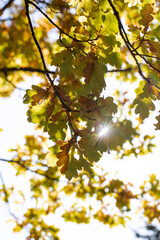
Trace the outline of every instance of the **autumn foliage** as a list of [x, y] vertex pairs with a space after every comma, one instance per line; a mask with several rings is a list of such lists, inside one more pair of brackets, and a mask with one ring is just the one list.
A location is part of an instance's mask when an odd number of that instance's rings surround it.
[[[154, 124], [155, 130], [160, 130], [160, 116], [156, 107], [160, 97], [160, 28], [159, 24], [160, 16], [159, 1], [153, 0], [125, 0], [121, 1], [113, 0], [28, 0], [22, 1], [9, 0], [0, 2], [0, 97], [11, 97], [14, 90], [25, 91], [23, 103], [28, 105], [27, 120], [36, 126], [37, 135], [25, 136], [25, 145], [12, 149], [13, 159], [0, 159], [2, 161], [12, 165], [18, 175], [23, 176], [29, 173], [30, 189], [34, 204], [28, 205], [22, 217], [18, 217], [9, 207], [9, 211], [15, 222], [14, 231], [20, 231], [25, 228], [27, 232], [26, 239], [58, 239], [58, 228], [45, 222], [45, 217], [56, 212], [59, 208], [63, 209], [62, 217], [67, 221], [79, 223], [88, 223], [93, 218], [112, 227], [120, 224], [124, 226], [130, 217], [132, 200], [138, 202], [139, 213], [150, 225], [155, 219], [160, 223], [159, 196], [159, 183], [160, 179], [153, 174], [136, 192], [132, 183], [125, 183], [120, 179], [109, 179], [107, 173], [97, 171], [98, 162], [104, 154], [113, 154], [118, 159], [127, 159], [151, 153], [155, 145], [153, 136], [141, 130], [149, 116], [154, 114]], [[74, 201], [68, 210], [64, 209], [62, 193], [66, 196], [74, 195], [79, 199], [93, 198], [95, 203], [101, 205], [98, 211], [92, 206], [86, 204], [79, 206]], [[2, 185], [0, 191], [1, 200], [9, 204], [15, 193], [16, 187], [6, 187], [1, 175]], [[27, 82], [28, 77], [33, 79], [33, 84], [27, 89], [23, 89], [18, 85], [23, 81]], [[103, 135], [99, 133], [108, 126], [108, 133]], [[38, 79], [39, 83], [35, 85], [34, 78]], [[46, 203], [39, 208], [39, 202]], [[23, 197], [23, 190], [19, 194]]]

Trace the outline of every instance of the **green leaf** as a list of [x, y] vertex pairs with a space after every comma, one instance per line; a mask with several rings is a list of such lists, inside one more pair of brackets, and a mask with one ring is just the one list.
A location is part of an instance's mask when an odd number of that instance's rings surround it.
[[63, 59], [63, 61], [61, 65], [61, 70], [60, 70], [62, 75], [64, 76], [72, 73], [73, 72], [73, 68], [72, 63], [73, 57], [71, 53], [71, 52], [68, 51], [66, 54], [66, 55]]
[[159, 122], [155, 124], [154, 124], [156, 128], [156, 130], [160, 130], [160, 115], [156, 117], [156, 120]]
[[96, 95], [99, 95], [102, 90], [106, 87], [105, 78], [104, 80], [105, 69], [104, 64], [99, 63], [98, 62], [96, 66], [95, 66], [93, 71], [92, 72], [89, 83], [82, 86], [80, 90], [79, 91], [79, 95], [85, 95], [83, 96], [87, 95], [92, 92], [93, 93]]
[[109, 5], [107, 0], [99, 0], [99, 4], [100, 6], [103, 10], [107, 8]]
[[77, 14], [80, 14], [82, 10], [87, 12], [87, 13], [91, 11], [93, 7], [93, 1], [91, 0], [83, 0], [79, 2], [78, 3], [77, 10]]
[[116, 17], [110, 12], [108, 12], [107, 14], [106, 12], [106, 17], [104, 23], [103, 21], [103, 26], [104, 26], [102, 30], [102, 32], [104, 32], [110, 35], [110, 34], [114, 34], [118, 32], [118, 25]]
[[155, 36], [158, 40], [159, 42], [160, 40], [160, 26], [158, 26], [158, 27], [154, 29], [154, 32]]
[[109, 116], [111, 116], [117, 112], [117, 106], [113, 101], [115, 100], [111, 97], [107, 97], [106, 99], [102, 99], [102, 98], [99, 99], [100, 103], [100, 112], [104, 119]]
[[149, 116], [149, 111], [153, 111], [155, 110], [155, 106], [150, 98], [146, 98], [140, 99], [142, 98], [136, 98], [133, 103], [135, 105], [137, 105], [135, 111], [136, 114], [140, 113], [138, 114], [140, 114], [140, 118], [143, 120]]
[[151, 79], [152, 83], [159, 87], [160, 87], [160, 77], [154, 72], [150, 72], [148, 77]]
[[64, 59], [67, 54], [67, 51], [65, 50], [54, 54], [52, 57], [51, 65], [60, 66]]
[[65, 173], [67, 179], [70, 180], [74, 177], [75, 178], [79, 177], [78, 176], [78, 170], [81, 170], [82, 168], [82, 166], [79, 160], [77, 160], [73, 155], [71, 156], [70, 157], [70, 158], [67, 169]]
[[115, 46], [117, 43], [119, 45], [121, 43], [116, 40], [116, 36], [112, 34], [108, 35], [110, 36], [102, 36], [101, 38], [103, 42], [106, 47], [110, 47], [110, 48]]
[[79, 160], [81, 164], [81, 165], [84, 169], [86, 171], [90, 174], [91, 177], [93, 174], [92, 167], [91, 169], [92, 165], [92, 164], [87, 161], [82, 155], [81, 153], [80, 155], [80, 159]]
[[117, 68], [121, 68], [122, 64], [122, 60], [120, 54], [121, 53], [116, 52], [112, 52], [114, 53], [109, 54], [106, 56], [107, 62], [111, 65], [116, 67]]
[[32, 100], [32, 96], [36, 94], [37, 92], [35, 87], [38, 87], [36, 85], [32, 85], [32, 88], [34, 89], [28, 89], [27, 88], [26, 93], [23, 98], [23, 103], [26, 104], [30, 103]]
[[28, 121], [34, 123], [41, 123], [44, 118], [45, 120], [45, 113], [47, 109], [48, 105], [48, 101], [44, 101], [46, 102], [41, 103], [43, 104], [32, 106], [31, 109], [29, 109], [27, 113], [28, 117]]

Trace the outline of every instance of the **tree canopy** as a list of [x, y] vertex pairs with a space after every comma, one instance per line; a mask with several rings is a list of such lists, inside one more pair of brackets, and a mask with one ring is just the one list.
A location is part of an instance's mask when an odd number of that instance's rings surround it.
[[[2, 201], [6, 202], [10, 213], [15, 221], [14, 231], [27, 230], [27, 239], [59, 239], [57, 227], [46, 223], [46, 219], [49, 214], [56, 214], [59, 208], [63, 209], [62, 218], [68, 221], [79, 223], [88, 223], [93, 218], [112, 227], [120, 224], [124, 226], [132, 211], [131, 202], [136, 201], [141, 215], [146, 219], [148, 225], [156, 221], [160, 222], [159, 195], [160, 178], [154, 174], [136, 191], [133, 184], [124, 182], [117, 178], [109, 179], [107, 173], [98, 173], [98, 162], [104, 153], [113, 154], [118, 159], [128, 159], [151, 153], [156, 146], [154, 142], [155, 136], [149, 134], [143, 127], [148, 119], [153, 116], [153, 125], [156, 131], [160, 130], [160, 117], [158, 106], [160, 98], [160, 6], [159, 1], [152, 0], [32, 0], [3, 0], [0, 4], [0, 96], [4, 98], [12, 97], [14, 90], [24, 91], [23, 103], [28, 105], [27, 117], [28, 121], [35, 125], [36, 134], [25, 136], [25, 144], [10, 150], [13, 157], [9, 159], [0, 158], [1, 162], [12, 165], [16, 172], [17, 176], [28, 177], [32, 202], [27, 199], [23, 190], [16, 193], [16, 186], [6, 186], [2, 174], [0, 174], [1, 183], [0, 196]], [[27, 207], [23, 209], [23, 216], [19, 216], [11, 209], [10, 202], [17, 204], [17, 198], [22, 198]], [[68, 210], [63, 208], [63, 197], [70, 195], [76, 197]], [[88, 198], [92, 199], [100, 207], [94, 210], [94, 205], [84, 204], [78, 205], [76, 198], [84, 201]], [[28, 78], [32, 78], [32, 85], [29, 89], [25, 89]]]

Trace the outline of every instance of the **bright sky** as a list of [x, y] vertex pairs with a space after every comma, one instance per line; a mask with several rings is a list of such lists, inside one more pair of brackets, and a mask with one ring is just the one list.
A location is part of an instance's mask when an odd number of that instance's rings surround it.
[[[10, 156], [7, 152], [8, 148], [14, 147], [16, 143], [23, 143], [24, 140], [23, 137], [26, 134], [32, 134], [33, 130], [33, 124], [27, 122], [26, 117], [27, 106], [23, 104], [21, 98], [24, 94], [17, 91], [13, 94], [12, 98], [0, 99], [0, 126], [4, 131], [0, 133], [0, 157], [9, 158]], [[153, 153], [146, 156], [140, 157], [138, 159], [132, 158], [124, 160], [114, 160], [114, 153], [109, 154], [105, 154], [100, 161], [99, 165], [103, 166], [106, 172], [109, 172], [111, 176], [115, 177], [115, 176], [119, 177], [123, 180], [133, 182], [137, 185], [141, 184], [148, 174], [154, 172], [158, 175], [160, 166], [159, 162], [160, 150], [159, 146], [153, 152]], [[82, 224], [78, 225], [73, 223], [67, 223], [62, 220], [58, 214], [48, 220], [54, 224], [61, 229], [59, 235], [62, 240], [77, 240], [88, 239], [97, 240], [100, 236], [102, 240], [110, 239], [115, 240], [119, 239], [130, 240], [135, 240], [134, 234], [127, 228], [119, 227], [111, 229], [106, 225], [104, 225], [94, 220], [88, 225]], [[1, 222], [0, 226], [1, 240], [9, 240], [13, 239], [20, 240], [25, 240], [24, 233], [21, 233], [15, 237], [12, 233], [11, 224], [5, 222], [9, 216], [8, 217], [7, 207], [4, 205], [0, 207], [0, 222]], [[0, 163], [0, 169], [4, 179], [6, 183], [10, 184], [16, 181], [11, 167], [4, 163]], [[147, 135], [150, 131], [154, 135], [154, 129], [153, 122], [148, 121], [146, 130]], [[136, 216], [134, 216], [133, 227], [136, 229], [142, 224], [140, 220], [138, 220]], [[160, 138], [157, 135], [157, 145], [159, 145]], [[116, 172], [117, 168], [119, 170], [117, 174]]]

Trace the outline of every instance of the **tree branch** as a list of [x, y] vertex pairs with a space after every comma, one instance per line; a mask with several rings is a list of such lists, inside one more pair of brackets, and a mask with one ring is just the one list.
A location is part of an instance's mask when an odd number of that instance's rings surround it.
[[8, 196], [7, 192], [3, 178], [2, 174], [1, 173], [0, 171], [0, 178], [2, 185], [2, 189], [3, 187], [5, 198], [5, 202], [8, 203], [9, 201], [8, 200]]
[[[7, 74], [7, 73], [12, 72], [18, 72], [20, 71], [34, 73], [34, 72], [36, 73], [40, 73], [44, 74], [47, 72], [43, 71], [45, 70], [39, 69], [28, 67], [2, 67], [4, 68], [0, 68], [0, 72], [4, 73], [7, 83], [8, 82], [16, 89], [21, 90], [19, 91], [24, 91], [26, 90], [18, 87], [9, 80], [8, 81]], [[49, 72], [47, 73], [55, 74], [55, 71], [46, 70]]]
[[128, 67], [130, 68], [123, 69], [119, 69], [107, 70], [107, 73], [118, 72], [130, 72], [135, 68], [131, 67]]
[[138, 68], [139, 75], [146, 81], [151, 85], [153, 85], [158, 89], [160, 89], [157, 85], [152, 83], [150, 78], [145, 77], [145, 76], [142, 71], [139, 63], [136, 57], [136, 55], [137, 55], [143, 59], [147, 64], [155, 70], [159, 72], [160, 72], [160, 70], [157, 69], [148, 62], [145, 58], [145, 57], [138, 53], [137, 51], [132, 45], [129, 40], [126, 32], [123, 26], [120, 18], [119, 13], [116, 9], [111, 0], [108, 0], [109, 4], [112, 9], [117, 20], [120, 34], [124, 42], [132, 56], [135, 61]]
[[26, 90], [19, 87], [18, 87], [14, 84], [8, 79], [7, 72], [4, 72], [6, 82], [7, 82], [12, 85], [15, 89], [17, 89], [21, 91], [26, 91]]
[[[141, 54], [141, 56], [145, 57], [152, 58], [159, 60], [160, 60], [160, 58], [158, 57], [145, 54]], [[136, 53], [135, 55], [137, 55]]]
[[5, 197], [5, 201], [7, 204], [8, 211], [11, 216], [13, 216], [13, 217], [17, 222], [18, 224], [18, 218], [12, 213], [9, 202], [8, 197], [7, 189], [6, 188], [3, 177], [0, 171], [0, 180], [1, 180], [4, 193]]
[[46, 70], [34, 68], [28, 67], [3, 67], [5, 68], [0, 68], [0, 72], [6, 73], [11, 72], [17, 72], [21, 71], [26, 72], [39, 73], [46, 74], [46, 72], [50, 73], [51, 74], [55, 74], [55, 71], [51, 71], [47, 69]]
[[35, 34], [34, 30], [30, 16], [29, 11], [29, 4], [27, 4], [31, 1], [25, 0], [26, 10], [26, 15], [28, 19], [29, 26], [31, 31], [32, 37], [36, 45], [40, 55], [43, 66], [45, 73], [46, 77], [48, 78], [49, 82], [50, 83], [52, 87], [54, 92], [55, 92], [61, 103], [63, 107], [66, 111], [66, 116], [67, 114], [68, 121], [70, 128], [74, 133], [75, 136], [73, 137], [76, 139], [77, 134], [74, 128], [73, 127], [70, 115], [70, 108], [66, 105], [58, 91], [51, 78], [48, 72], [45, 61], [41, 48]]
[[17, 164], [21, 166], [23, 168], [27, 170], [25, 171], [29, 171], [33, 173], [37, 174], [46, 178], [53, 181], [58, 181], [57, 178], [53, 178], [45, 174], [46, 173], [42, 170], [43, 172], [38, 171], [40, 170], [34, 170], [26, 166], [25, 165], [25, 161], [21, 160], [18, 160], [18, 161], [11, 159], [13, 160], [11, 160], [0, 158], [0, 161], [13, 164]]
[[3, 7], [1, 10], [2, 13], [12, 4], [14, 0], [9, 0]]
[[18, 18], [2, 18], [1, 17], [0, 22], [9, 21], [13, 21], [17, 19]]
[[140, 48], [140, 47], [143, 43], [145, 39], [145, 36], [147, 32], [147, 30], [146, 30], [139, 44], [135, 49], [135, 50], [139, 50], [137, 49]]
[[82, 42], [80, 43], [85, 42], [89, 42], [87, 43], [91, 42], [90, 43], [98, 39], [99, 37], [98, 35], [97, 37], [93, 39], [92, 40], [90, 36], [88, 39], [84, 40], [80, 40], [74, 37], [73, 37], [67, 33], [56, 24], [52, 21], [53, 20], [49, 18], [47, 14], [44, 13], [41, 9], [42, 8], [39, 8], [36, 4], [31, 1], [28, 1], [28, 3], [34, 6], [38, 11], [42, 13], [42, 15], [44, 15], [46, 19], [48, 19], [49, 22], [57, 28], [60, 32], [62, 35], [62, 33], [69, 37], [71, 39], [77, 42]]

